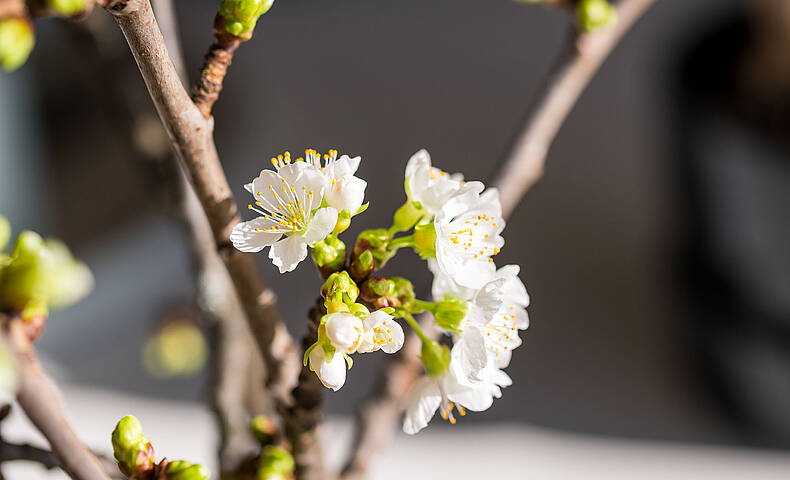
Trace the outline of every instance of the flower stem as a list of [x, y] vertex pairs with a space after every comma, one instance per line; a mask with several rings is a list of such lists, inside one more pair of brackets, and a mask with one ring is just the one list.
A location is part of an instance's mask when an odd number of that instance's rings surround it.
[[418, 313], [420, 311], [427, 311], [434, 312], [436, 304], [432, 302], [425, 301], [417, 299], [415, 299], [413, 304], [415, 308], [412, 310]]
[[421, 328], [418, 323], [414, 318], [411, 313], [407, 313], [403, 315], [405, 319], [410, 326], [415, 332], [418, 336], [422, 342], [429, 342], [431, 341], [426, 335]]
[[406, 247], [412, 246], [414, 242], [414, 234], [400, 237], [392, 239], [393, 240], [389, 242], [389, 246], [391, 250], [395, 251], [401, 248]]

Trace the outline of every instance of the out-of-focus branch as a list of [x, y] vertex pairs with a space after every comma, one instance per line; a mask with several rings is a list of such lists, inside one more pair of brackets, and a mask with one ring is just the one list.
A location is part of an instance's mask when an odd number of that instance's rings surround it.
[[547, 152], [557, 133], [574, 105], [603, 62], [625, 34], [651, 5], [656, 0], [622, 0], [617, 6], [617, 22], [613, 27], [577, 36], [574, 49], [568, 58], [559, 64], [543, 91], [539, 95], [534, 108], [527, 118], [524, 126], [505, 158], [494, 183], [499, 189], [503, 212], [506, 218], [512, 212], [524, 194], [543, 174]]
[[82, 443], [73, 431], [67, 420], [60, 400], [61, 396], [56, 386], [43, 370], [37, 358], [35, 351], [26, 331], [24, 320], [18, 317], [0, 316], [3, 337], [16, 362], [19, 380], [16, 397], [19, 404], [31, 421], [49, 442], [63, 469], [75, 480], [106, 480], [110, 478], [104, 470], [99, 460]]
[[239, 222], [239, 215], [229, 185], [222, 169], [213, 139], [213, 119], [205, 117], [192, 101], [183, 86], [171, 60], [148, 0], [100, 0], [99, 4], [113, 14], [125, 36], [162, 121], [181, 162], [189, 177], [208, 220], [218, 252], [229, 272], [255, 338], [268, 368], [267, 384], [276, 405], [290, 404], [290, 390], [298, 363], [294, 342], [276, 313], [274, 293], [264, 285], [252, 257], [238, 252], [230, 245], [229, 236], [233, 226]]

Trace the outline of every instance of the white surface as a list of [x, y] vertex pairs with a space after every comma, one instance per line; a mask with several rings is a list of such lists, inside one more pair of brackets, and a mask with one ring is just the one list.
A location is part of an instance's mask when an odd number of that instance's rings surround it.
[[[435, 479], [580, 479], [701, 480], [790, 479], [790, 456], [775, 452], [602, 438], [561, 433], [527, 426], [497, 425], [482, 427], [465, 426], [460, 422], [457, 426], [432, 425], [414, 438], [399, 434], [391, 448], [379, 458], [371, 477], [378, 480], [401, 480], [406, 476]], [[183, 458], [214, 467], [212, 455], [215, 434], [213, 421], [209, 411], [201, 405], [176, 403], [128, 396], [113, 392], [66, 386], [64, 390], [73, 424], [79, 435], [94, 449], [109, 452], [109, 434], [118, 418], [131, 413], [141, 420], [145, 431], [154, 444], [159, 459], [163, 454], [172, 459]], [[329, 442], [327, 454], [332, 464], [339, 464], [351, 432], [350, 422], [344, 418], [330, 421], [325, 434], [335, 436], [337, 441]], [[8, 480], [66, 478], [62, 473], [45, 471], [37, 467], [17, 463], [3, 466]], [[4, 427], [4, 435], [13, 440], [32, 440], [43, 446], [42, 440], [17, 410]]]

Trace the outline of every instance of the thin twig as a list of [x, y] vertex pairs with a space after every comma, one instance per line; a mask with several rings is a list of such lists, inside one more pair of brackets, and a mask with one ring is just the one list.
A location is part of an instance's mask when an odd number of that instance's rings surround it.
[[46, 374], [39, 363], [33, 346], [26, 332], [24, 322], [21, 318], [2, 316], [2, 335], [16, 362], [19, 380], [17, 391], [17, 401], [30, 420], [49, 442], [62, 467], [75, 480], [106, 480], [110, 478], [105, 472], [100, 462], [82, 443], [73, 431], [67, 420], [61, 401], [61, 395], [55, 384]]
[[[51, 451], [26, 443], [14, 443], [0, 438], [0, 464], [8, 462], [21, 461], [35, 463], [40, 465], [47, 470], [51, 470], [55, 468], [61, 468], [61, 462]], [[115, 461], [108, 458], [94, 454], [99, 458], [102, 468], [108, 477], [114, 480], [119, 480], [125, 478], [119, 470]]]
[[189, 97], [170, 58], [148, 0], [100, 0], [100, 5], [112, 13], [125, 36], [158, 112], [181, 162], [188, 175], [209, 222], [218, 252], [229, 272], [246, 314], [251, 329], [268, 368], [267, 384], [276, 405], [290, 404], [290, 391], [299, 363], [294, 343], [285, 326], [279, 319], [276, 311], [274, 293], [264, 285], [252, 256], [240, 253], [230, 245], [229, 236], [233, 227], [240, 219], [230, 188], [221, 166], [213, 138], [213, 118], [205, 118]]
[[225, 20], [218, 14], [215, 19], [214, 35], [215, 40], [205, 57], [198, 81], [193, 89], [192, 96], [194, 103], [205, 117], [209, 118], [214, 104], [217, 100], [222, 89], [224, 78], [231, 63], [235, 50], [240, 46], [242, 39], [226, 32], [222, 26]]
[[[617, 25], [610, 29], [578, 36], [574, 50], [566, 60], [560, 63], [546, 89], [541, 94], [534, 110], [528, 117], [524, 130], [518, 137], [503, 163], [494, 183], [499, 189], [504, 218], [508, 218], [522, 196], [542, 175], [547, 151], [556, 134], [576, 101], [599, 67], [621, 38], [655, 0], [623, 0], [617, 5], [618, 17]], [[351, 457], [343, 469], [342, 480], [358, 480], [365, 477], [375, 456], [384, 449], [391, 436], [407, 393], [423, 368], [417, 355], [406, 352], [391, 361], [381, 383], [359, 411]], [[414, 334], [410, 334], [404, 347], [419, 350], [419, 340]]]
[[500, 197], [505, 217], [509, 216], [524, 194], [543, 174], [547, 152], [554, 138], [574, 105], [600, 66], [620, 40], [655, 0], [622, 0], [617, 6], [617, 24], [609, 29], [579, 35], [576, 41], [576, 47], [565, 61], [560, 63], [545, 91], [541, 92], [535, 107], [506, 157], [494, 183], [500, 189]]

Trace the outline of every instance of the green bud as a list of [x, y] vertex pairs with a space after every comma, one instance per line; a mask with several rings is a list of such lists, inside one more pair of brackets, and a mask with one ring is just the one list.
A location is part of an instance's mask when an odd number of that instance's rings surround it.
[[352, 216], [348, 209], [344, 209], [339, 212], [337, 222], [335, 227], [333, 231], [336, 234], [341, 233], [347, 229], [350, 225]]
[[261, 445], [271, 443], [277, 432], [277, 426], [268, 416], [258, 414], [253, 418], [250, 424], [250, 431]]
[[54, 258], [44, 246], [43, 239], [34, 232], [24, 231], [18, 236], [16, 245], [7, 266], [3, 269], [2, 284], [0, 284], [0, 297], [5, 307], [21, 311], [30, 301], [47, 302], [49, 298], [50, 284], [50, 278], [55, 266]]
[[576, 17], [580, 28], [585, 31], [589, 32], [614, 25], [617, 19], [617, 9], [606, 0], [581, 0], [576, 6]]
[[391, 280], [393, 282], [395, 289], [394, 293], [398, 300], [399, 306], [401, 308], [410, 309], [416, 298], [413, 285], [410, 281], [402, 277], [392, 277]]
[[0, 65], [5, 71], [10, 72], [15, 70], [23, 65], [29, 56], [34, 46], [35, 40], [32, 24], [27, 20], [20, 18], [8, 18], [0, 21]]
[[166, 480], [207, 480], [210, 475], [209, 471], [201, 465], [180, 460], [169, 462], [166, 468]]
[[292, 455], [284, 447], [271, 445], [263, 448], [261, 453], [261, 457], [256, 475], [258, 480], [270, 480], [290, 477], [295, 468], [295, 463]]
[[0, 215], [0, 251], [2, 251], [7, 245], [10, 239], [12, 233], [10, 222], [4, 216]]
[[154, 450], [149, 440], [142, 433], [142, 428], [140, 423], [134, 416], [126, 416], [119, 421], [112, 433], [111, 438], [114, 456], [123, 472], [129, 476], [148, 471], [152, 469], [154, 464]]
[[82, 299], [92, 290], [94, 283], [93, 275], [88, 267], [83, 263], [75, 259], [64, 243], [55, 239], [46, 239], [45, 246], [53, 257], [55, 264], [49, 280], [50, 288], [48, 303], [54, 309], [62, 309], [72, 305]]
[[350, 303], [355, 302], [359, 294], [359, 288], [346, 271], [342, 271], [331, 274], [324, 283], [321, 289], [321, 294], [328, 301]]
[[422, 217], [426, 213], [423, 209], [418, 207], [413, 201], [407, 201], [406, 203], [396, 210], [393, 220], [393, 228], [399, 231], [406, 231], [411, 229]]
[[316, 243], [312, 247], [312, 257], [322, 274], [328, 275], [341, 269], [345, 262], [346, 254], [346, 245], [334, 235], [330, 235], [321, 241]]
[[445, 296], [443, 300], [436, 303], [432, 311], [436, 324], [441, 328], [450, 332], [459, 333], [462, 320], [465, 318], [468, 308], [467, 302], [457, 298], [449, 296]]
[[433, 221], [432, 222], [418, 224], [415, 228], [413, 237], [414, 249], [422, 259], [435, 258], [436, 254], [435, 246], [436, 244], [436, 233]]
[[375, 263], [374, 257], [371, 250], [365, 250], [353, 260], [349, 269], [350, 273], [353, 278], [361, 281], [362, 280], [370, 275], [374, 269]]
[[224, 22], [224, 27], [227, 32], [235, 36], [250, 39], [258, 18], [269, 10], [273, 4], [275, 0], [223, 0], [219, 7], [219, 12]]
[[421, 354], [420, 358], [425, 368], [427, 375], [434, 377], [446, 374], [449, 370], [449, 366], [451, 355], [449, 348], [433, 340], [423, 340], [421, 350]]
[[80, 13], [86, 9], [86, 0], [47, 0], [46, 3], [51, 8], [58, 14], [62, 16], [73, 16]]

